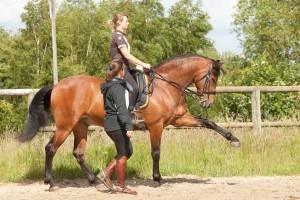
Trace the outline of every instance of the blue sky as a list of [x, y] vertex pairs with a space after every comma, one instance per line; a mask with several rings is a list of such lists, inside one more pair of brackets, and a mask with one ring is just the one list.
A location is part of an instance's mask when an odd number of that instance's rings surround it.
[[[235, 33], [232, 32], [232, 28], [231, 24], [233, 20], [232, 15], [234, 11], [234, 7], [239, 0], [202, 0], [202, 10], [208, 13], [209, 17], [210, 17], [209, 21], [213, 27], [213, 31], [209, 32], [208, 37], [212, 40], [219, 53], [222, 53], [226, 51], [230, 51], [234, 53], [241, 53], [241, 48], [239, 48], [239, 42], [237, 38]], [[7, 30], [11, 30], [15, 32], [20, 28], [24, 26], [21, 22], [20, 16], [24, 9], [23, 9], [29, 0], [0, 0], [0, 26], [4, 27]], [[162, 3], [166, 10], [167, 10], [179, 0], [161, 0]], [[60, 2], [60, 0], [56, 2]]]

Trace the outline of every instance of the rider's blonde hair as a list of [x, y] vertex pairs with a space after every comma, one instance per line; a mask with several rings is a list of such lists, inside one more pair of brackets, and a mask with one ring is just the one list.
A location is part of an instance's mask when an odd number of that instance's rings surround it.
[[116, 30], [118, 25], [118, 23], [123, 21], [123, 17], [126, 16], [128, 18], [129, 18], [128, 14], [121, 12], [116, 14], [115, 14], [113, 18], [112, 19], [108, 21], [108, 24], [112, 31]]

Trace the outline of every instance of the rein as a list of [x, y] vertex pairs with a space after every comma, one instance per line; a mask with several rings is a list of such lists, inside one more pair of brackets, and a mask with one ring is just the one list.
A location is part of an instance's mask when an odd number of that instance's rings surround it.
[[204, 94], [208, 94], [208, 99], [210, 94], [216, 94], [216, 91], [210, 91], [209, 89], [211, 77], [211, 71], [213, 67], [213, 61], [210, 65], [208, 72], [202, 77], [198, 80], [193, 83], [196, 83], [206, 78], [204, 86], [202, 91], [201, 92], [195, 91], [192, 90], [187, 87], [170, 80], [167, 80], [165, 77], [158, 73], [153, 69], [151, 69], [150, 76], [151, 76], [151, 80], [146, 87], [147, 88], [149, 88], [151, 84], [152, 87], [152, 91], [147, 94], [152, 94], [154, 90], [154, 79], [156, 78], [165, 82], [166, 82], [180, 91], [190, 96], [195, 99], [196, 98], [192, 95], [196, 95], [203, 98]]

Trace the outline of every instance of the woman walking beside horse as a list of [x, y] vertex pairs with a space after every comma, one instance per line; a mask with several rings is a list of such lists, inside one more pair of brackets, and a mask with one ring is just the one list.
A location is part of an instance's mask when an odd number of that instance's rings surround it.
[[[125, 186], [125, 180], [126, 162], [131, 156], [133, 152], [131, 143], [129, 138], [133, 136], [133, 127], [131, 123], [129, 114], [126, 103], [126, 83], [123, 79], [125, 72], [125, 66], [121, 60], [115, 60], [111, 62], [111, 63], [109, 68], [106, 73], [106, 83], [101, 83], [101, 93], [103, 94], [104, 106], [106, 113], [104, 120], [104, 128], [108, 136], [112, 139], [116, 146], [117, 154], [113, 159], [106, 169], [100, 172], [97, 176], [104, 184], [108, 188], [113, 191], [126, 193], [131, 194], [137, 194], [137, 192], [132, 190]], [[113, 171], [116, 171], [117, 177], [117, 185], [116, 187], [111, 183], [110, 177]]]

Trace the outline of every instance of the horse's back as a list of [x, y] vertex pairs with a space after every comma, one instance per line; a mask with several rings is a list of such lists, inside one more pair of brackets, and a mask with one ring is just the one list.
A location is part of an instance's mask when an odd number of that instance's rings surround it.
[[105, 82], [105, 80], [91, 76], [83, 75], [78, 75], [76, 76], [72, 76], [65, 78], [60, 81], [53, 87], [52, 96], [60, 95], [67, 96], [71, 97], [76, 94], [80, 94], [83, 97], [82, 95], [87, 95], [94, 92], [99, 94], [100, 88], [100, 84], [104, 82]]

